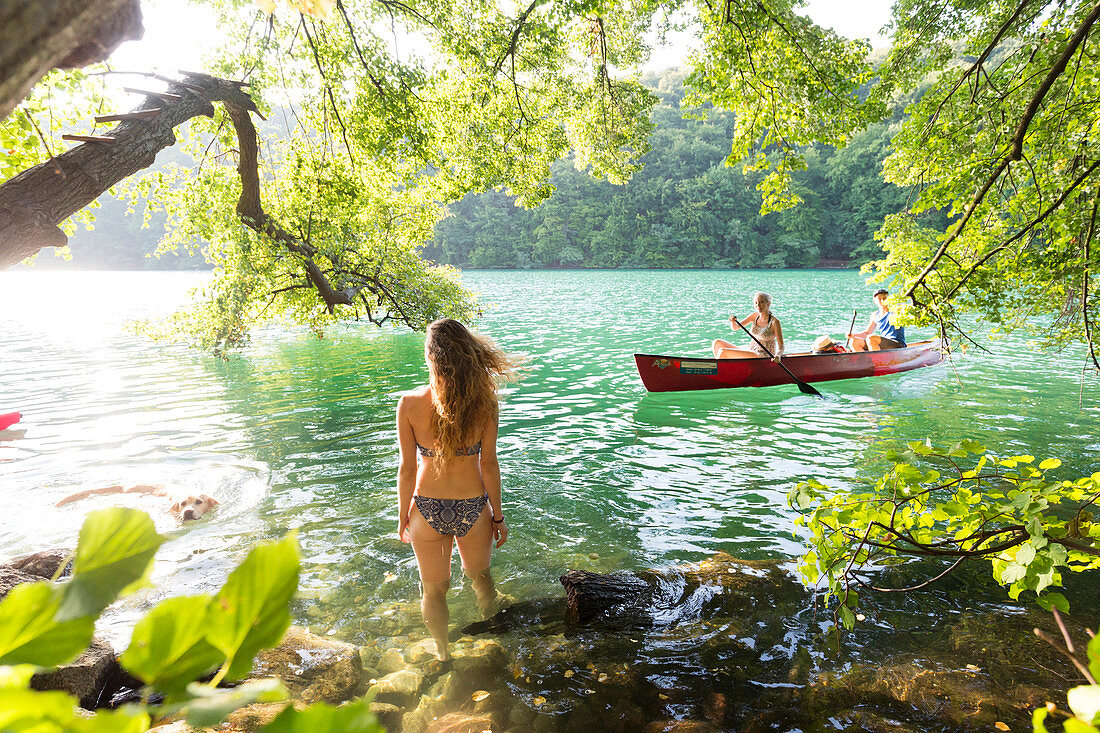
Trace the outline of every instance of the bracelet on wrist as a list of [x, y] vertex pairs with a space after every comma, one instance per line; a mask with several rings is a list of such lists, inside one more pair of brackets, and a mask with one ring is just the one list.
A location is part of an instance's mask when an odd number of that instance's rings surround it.
[[494, 517], [491, 517], [491, 521], [494, 523], [503, 523], [504, 521], [504, 517], [503, 515], [498, 519]]

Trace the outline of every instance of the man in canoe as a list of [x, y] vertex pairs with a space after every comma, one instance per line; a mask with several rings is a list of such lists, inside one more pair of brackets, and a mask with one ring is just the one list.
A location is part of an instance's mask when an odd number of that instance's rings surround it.
[[729, 320], [734, 330], [745, 330], [754, 337], [747, 348], [742, 348], [722, 339], [715, 340], [712, 344], [712, 352], [716, 358], [723, 359], [771, 357], [777, 362], [782, 356], [784, 349], [783, 335], [779, 321], [770, 311], [771, 299], [767, 293], [758, 292], [753, 295], [755, 311], [744, 319], [738, 320], [736, 316], [730, 316]]
[[867, 329], [860, 332], [854, 332], [847, 334], [851, 340], [851, 350], [856, 351], [873, 351], [904, 348], [906, 344], [903, 327], [894, 326], [887, 301], [889, 294], [888, 290], [880, 288], [874, 292], [873, 299], [879, 310], [871, 316]]

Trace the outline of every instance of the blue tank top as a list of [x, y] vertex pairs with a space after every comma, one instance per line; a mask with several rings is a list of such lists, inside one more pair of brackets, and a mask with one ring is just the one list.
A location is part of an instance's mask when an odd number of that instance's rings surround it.
[[872, 318], [876, 324], [877, 330], [881, 336], [899, 343], [904, 346], [906, 345], [904, 331], [904, 327], [896, 327], [890, 322], [890, 311], [878, 311]]

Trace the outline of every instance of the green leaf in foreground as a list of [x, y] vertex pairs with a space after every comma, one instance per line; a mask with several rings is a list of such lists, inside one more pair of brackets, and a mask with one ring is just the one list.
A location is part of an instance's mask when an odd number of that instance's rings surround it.
[[369, 709], [370, 701], [364, 698], [336, 707], [321, 703], [315, 703], [302, 710], [297, 710], [289, 706], [262, 730], [266, 733], [384, 733], [384, 729]]
[[217, 725], [231, 712], [247, 705], [262, 702], [276, 702], [287, 699], [288, 692], [281, 682], [275, 679], [263, 679], [246, 682], [235, 688], [211, 688], [203, 684], [193, 683], [188, 687], [188, 693], [195, 699], [183, 708], [187, 724], [195, 728], [204, 728]]
[[152, 519], [145, 513], [134, 509], [115, 508], [91, 512], [86, 518], [82, 527], [74, 562], [72, 579], [64, 588], [62, 605], [58, 617], [59, 621], [97, 615], [125, 591], [140, 584], [145, 578], [151, 567], [153, 556], [165, 539], [156, 532]]
[[250, 670], [253, 658], [260, 649], [278, 644], [290, 623], [289, 603], [297, 589], [299, 573], [299, 553], [296, 535], [290, 534], [282, 541], [260, 545], [253, 549], [242, 564], [231, 573], [227, 581], [214, 598], [208, 609], [206, 639], [228, 659], [223, 675], [235, 679], [245, 676]]
[[154, 689], [175, 696], [184, 692], [188, 684], [220, 665], [226, 656], [205, 640], [207, 612], [211, 600], [210, 596], [183, 596], [162, 601], [136, 624], [128, 647], [118, 660], [126, 669]]
[[61, 592], [47, 581], [18, 585], [0, 603], [0, 665], [31, 664], [48, 667], [64, 664], [79, 655], [89, 644], [94, 630], [94, 615], [63, 622], [55, 620], [61, 601]]
[[50, 733], [56, 732], [77, 733], [141, 733], [149, 728], [149, 718], [147, 714], [126, 710], [97, 712], [93, 717], [77, 716], [77, 700], [64, 692], [38, 692], [25, 689], [2, 689], [0, 693], [0, 729], [6, 733]]
[[1084, 685], [1070, 689], [1067, 693], [1067, 699], [1070, 707], [1078, 718], [1087, 723], [1092, 724], [1100, 723], [1100, 685]]

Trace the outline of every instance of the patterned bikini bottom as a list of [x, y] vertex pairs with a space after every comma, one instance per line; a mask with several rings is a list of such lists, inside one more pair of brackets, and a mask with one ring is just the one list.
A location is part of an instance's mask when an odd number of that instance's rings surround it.
[[471, 529], [481, 515], [488, 501], [488, 495], [473, 498], [455, 499], [444, 499], [415, 495], [414, 500], [417, 508], [431, 527], [441, 534], [462, 537]]

